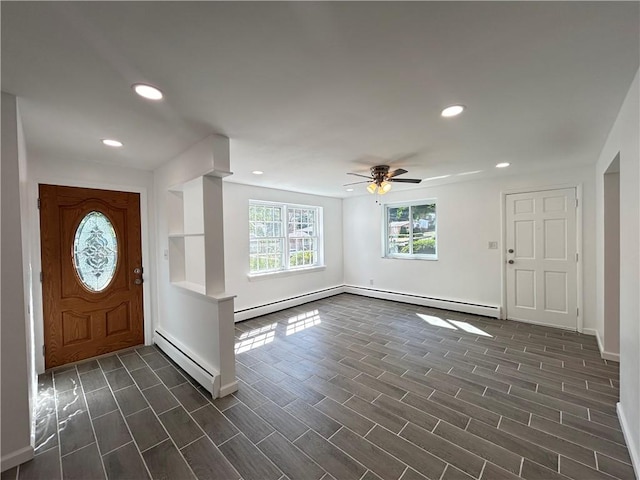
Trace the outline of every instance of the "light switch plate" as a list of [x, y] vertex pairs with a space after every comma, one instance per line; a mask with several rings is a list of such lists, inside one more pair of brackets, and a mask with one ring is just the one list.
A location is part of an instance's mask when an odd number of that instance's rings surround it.
[[488, 248], [491, 249], [498, 249], [498, 242], [496, 241], [491, 241], [489, 242], [488, 243]]

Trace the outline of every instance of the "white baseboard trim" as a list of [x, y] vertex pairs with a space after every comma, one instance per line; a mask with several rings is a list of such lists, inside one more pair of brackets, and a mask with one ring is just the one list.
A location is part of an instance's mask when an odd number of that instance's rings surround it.
[[237, 322], [264, 315], [300, 305], [313, 301], [344, 293], [344, 286], [342, 285], [308, 293], [258, 306], [236, 311], [234, 315], [235, 322]]
[[4, 472], [4, 471], [26, 462], [34, 458], [34, 450], [33, 446], [29, 445], [1, 457], [0, 462], [0, 471]]
[[640, 478], [640, 452], [631, 435], [632, 429], [628, 422], [621, 404], [622, 403], [618, 402], [616, 408], [623, 434], [632, 462], [633, 467], [635, 472], [636, 478]]
[[220, 397], [223, 397], [232, 393], [236, 392], [238, 389], [238, 382], [234, 380], [233, 382], [223, 385], [220, 388]]
[[220, 379], [220, 373], [214, 368], [195, 354], [187, 347], [170, 334], [157, 327], [154, 336], [154, 343], [164, 352], [177, 364], [182, 368], [208, 391], [210, 392], [213, 398], [217, 398], [221, 396]]
[[596, 338], [601, 357], [606, 360], [610, 360], [618, 362], [620, 361], [620, 357], [619, 353], [606, 352], [598, 330], [589, 328], [584, 328], [582, 333], [595, 336]]
[[501, 318], [501, 307], [497, 305], [483, 305], [453, 300], [428, 297], [398, 292], [354, 286], [344, 285], [344, 292], [364, 296], [407, 303], [417, 305], [443, 309], [497, 318]]

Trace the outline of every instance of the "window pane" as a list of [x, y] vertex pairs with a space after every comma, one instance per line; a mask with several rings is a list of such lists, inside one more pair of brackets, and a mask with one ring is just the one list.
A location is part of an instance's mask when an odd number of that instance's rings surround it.
[[118, 257], [118, 244], [115, 231], [109, 219], [103, 214], [93, 210], [82, 219], [75, 233], [73, 246], [74, 258], [74, 267], [82, 284], [88, 289], [95, 292], [99, 292], [105, 289], [111, 281], [115, 273]]
[[435, 255], [436, 251], [435, 224], [436, 213], [435, 212], [435, 204], [412, 205], [412, 221], [413, 233], [412, 254], [418, 254]]
[[409, 243], [411, 222], [409, 220], [409, 206], [391, 207], [387, 208], [387, 230], [388, 236], [387, 249], [387, 253], [391, 254], [404, 253], [409, 253], [410, 246]]

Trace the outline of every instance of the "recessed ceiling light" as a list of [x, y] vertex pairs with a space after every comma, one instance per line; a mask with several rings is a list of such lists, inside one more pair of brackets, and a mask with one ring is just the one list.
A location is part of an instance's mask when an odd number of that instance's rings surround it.
[[102, 143], [107, 146], [114, 147], [122, 147], [123, 145], [123, 143], [117, 140], [111, 139], [102, 139]]
[[444, 117], [452, 117], [456, 116], [460, 114], [464, 111], [466, 107], [462, 105], [452, 105], [448, 107], [447, 107], [442, 110], [441, 115]]
[[423, 181], [429, 181], [434, 180], [447, 178], [451, 176], [452, 175], [443, 175], [439, 176], [431, 177], [423, 179]]
[[163, 93], [157, 88], [147, 84], [143, 84], [134, 84], [132, 87], [137, 94], [147, 99], [154, 100], [161, 100], [163, 97]]
[[251, 172], [255, 175], [261, 175], [265, 172], [259, 170], [255, 170]]
[[351, 192], [355, 190], [352, 188], [347, 188], [346, 190], [347, 192]]
[[505, 168], [511, 165], [510, 164], [509, 162], [503, 162], [501, 163], [496, 164], [496, 168]]

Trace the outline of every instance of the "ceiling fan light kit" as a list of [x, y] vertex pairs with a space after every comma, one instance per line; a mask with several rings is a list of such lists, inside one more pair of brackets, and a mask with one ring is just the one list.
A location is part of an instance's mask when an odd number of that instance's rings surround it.
[[347, 174], [366, 178], [369, 180], [345, 184], [345, 186], [360, 183], [370, 183], [366, 188], [369, 193], [383, 195], [387, 193], [391, 190], [392, 186], [391, 182], [408, 183], [420, 183], [422, 179], [399, 179], [394, 177], [408, 173], [406, 170], [400, 168], [389, 172], [389, 165], [378, 165], [370, 168], [371, 173], [370, 176], [363, 175], [356, 173], [350, 172]]

